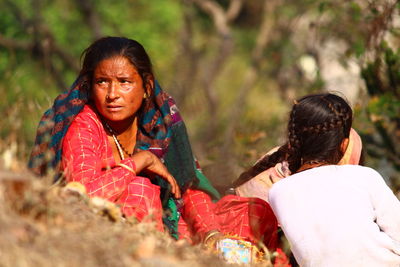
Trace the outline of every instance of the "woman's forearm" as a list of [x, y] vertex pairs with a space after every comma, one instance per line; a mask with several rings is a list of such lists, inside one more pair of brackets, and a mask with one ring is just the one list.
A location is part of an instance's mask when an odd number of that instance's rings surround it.
[[147, 151], [141, 151], [139, 152], [134, 154], [131, 158], [134, 162], [136, 166], [136, 173], [140, 173], [140, 172], [148, 167], [154, 163], [153, 155], [151, 152]]

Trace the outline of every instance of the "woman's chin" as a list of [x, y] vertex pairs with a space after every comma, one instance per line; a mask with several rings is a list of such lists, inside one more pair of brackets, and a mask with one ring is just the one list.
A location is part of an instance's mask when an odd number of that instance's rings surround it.
[[133, 122], [134, 118], [134, 116], [127, 116], [123, 114], [113, 113], [107, 113], [105, 114], [101, 114], [106, 121], [107, 122], [110, 124], [114, 124], [115, 125], [119, 123], [124, 124], [128, 123], [128, 124]]
[[120, 115], [122, 114], [118, 114], [115, 112], [109, 112], [105, 113], [101, 113], [101, 114], [104, 118], [107, 121], [112, 123], [117, 122], [123, 121], [127, 119], [123, 116]]

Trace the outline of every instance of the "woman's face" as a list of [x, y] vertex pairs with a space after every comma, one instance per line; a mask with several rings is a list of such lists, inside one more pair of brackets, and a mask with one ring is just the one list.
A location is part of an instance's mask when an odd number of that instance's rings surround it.
[[142, 103], [145, 90], [143, 86], [143, 81], [134, 65], [126, 58], [122, 56], [115, 56], [111, 58], [102, 60], [97, 66], [94, 71], [92, 89], [94, 102], [98, 111], [104, 118], [110, 122], [115, 122], [130, 121], [134, 118]]

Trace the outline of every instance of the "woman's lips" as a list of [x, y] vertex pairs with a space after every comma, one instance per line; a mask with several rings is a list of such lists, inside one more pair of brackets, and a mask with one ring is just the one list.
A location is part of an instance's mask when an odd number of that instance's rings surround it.
[[107, 109], [114, 112], [114, 111], [118, 111], [122, 109], [123, 108], [122, 106], [114, 105], [107, 105]]

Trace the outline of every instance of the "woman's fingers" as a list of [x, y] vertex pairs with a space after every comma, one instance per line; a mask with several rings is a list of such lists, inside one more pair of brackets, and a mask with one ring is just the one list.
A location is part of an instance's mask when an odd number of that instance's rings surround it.
[[159, 159], [159, 158], [150, 152], [152, 159], [151, 164], [146, 168], [150, 171], [160, 176], [168, 182], [171, 186], [171, 191], [177, 199], [181, 197], [180, 189], [175, 179], [168, 171], [166, 167]]
[[167, 181], [171, 186], [171, 191], [175, 198], [181, 198], [180, 188], [179, 187], [174, 177], [167, 171], [165, 167], [164, 166], [165, 170], [163, 172], [157, 173], [155, 174], [157, 174]]
[[159, 158], [152, 153], [148, 151], [140, 151], [142, 152], [135, 153], [132, 157], [135, 163], [136, 167], [136, 172], [139, 173], [142, 171], [147, 171], [154, 174], [159, 176], [166, 180], [171, 186], [171, 191], [175, 198], [181, 198], [181, 194], [180, 189], [175, 179], [168, 171], [165, 165], [161, 162]]
[[272, 185], [274, 182], [271, 178], [270, 172], [269, 169], [267, 170], [262, 172], [253, 178], [254, 179], [261, 180], [263, 183], [264, 184], [268, 186], [268, 187], [272, 187]]
[[275, 183], [281, 180], [282, 178], [275, 176], [271, 176], [273, 175], [270, 176], [272, 181], [274, 182], [272, 183]]
[[171, 187], [171, 190], [175, 197], [176, 198], [181, 198], [180, 188], [179, 187], [175, 179], [170, 175], [167, 177], [167, 181], [170, 183]]

